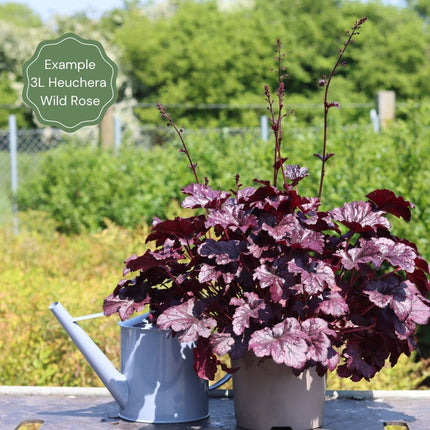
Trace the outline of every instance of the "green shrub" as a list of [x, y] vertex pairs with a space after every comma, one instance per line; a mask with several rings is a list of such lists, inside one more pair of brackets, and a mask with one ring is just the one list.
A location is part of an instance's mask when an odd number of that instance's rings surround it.
[[[0, 295], [0, 385], [101, 386], [101, 383], [48, 308], [53, 301], [60, 301], [71, 314], [75, 316], [100, 312], [104, 298], [120, 278], [123, 260], [134, 251], [144, 249], [143, 239], [148, 229], [133, 232], [109, 224], [107, 229], [95, 234], [79, 236], [66, 236], [56, 233], [49, 222], [40, 214], [32, 214], [31, 226], [26, 219], [21, 219], [21, 231], [18, 236], [0, 229], [0, 265], [3, 269]], [[119, 331], [114, 318], [103, 318], [81, 322], [83, 327], [118, 366], [119, 360]]]

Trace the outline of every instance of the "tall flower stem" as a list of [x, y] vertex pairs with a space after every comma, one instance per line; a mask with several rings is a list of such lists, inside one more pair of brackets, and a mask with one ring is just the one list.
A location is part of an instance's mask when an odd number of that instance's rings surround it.
[[196, 181], [196, 183], [200, 183], [197, 173], [196, 167], [198, 163], [193, 163], [190, 154], [183, 138], [182, 133], [183, 132], [182, 128], [178, 128], [171, 117], [169, 113], [167, 112], [166, 107], [158, 103], [157, 107], [160, 113], [160, 117], [168, 121], [168, 125], [174, 129], [180, 140], [182, 145], [180, 152], [183, 152], [187, 156], [189, 163], [188, 167], [192, 170]]
[[325, 86], [324, 101], [324, 112], [323, 135], [323, 151], [322, 155], [318, 154], [316, 155], [321, 159], [322, 163], [318, 198], [321, 199], [322, 192], [325, 173], [325, 167], [326, 161], [335, 154], [327, 154], [327, 132], [328, 126], [327, 122], [328, 118], [328, 110], [333, 107], [341, 108], [338, 102], [328, 102], [328, 94], [331, 81], [339, 65], [346, 66], [342, 59], [349, 45], [356, 41], [352, 38], [360, 33], [357, 31], [360, 29], [362, 24], [368, 19], [364, 17], [357, 21], [356, 21], [351, 31], [347, 31], [348, 38], [344, 43], [343, 48], [339, 49], [339, 56], [327, 79], [320, 80], [320, 86]]

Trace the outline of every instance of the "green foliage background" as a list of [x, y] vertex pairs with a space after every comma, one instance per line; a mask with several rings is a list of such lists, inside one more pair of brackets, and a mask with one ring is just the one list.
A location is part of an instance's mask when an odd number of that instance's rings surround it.
[[[359, 18], [367, 15], [368, 19], [354, 48], [349, 51], [346, 58], [347, 66], [339, 71], [333, 87], [333, 98], [347, 104], [373, 103], [378, 90], [394, 90], [399, 101], [424, 99], [429, 94], [430, 86], [428, 11], [425, 1], [410, 0], [405, 8], [392, 7], [375, 0], [363, 2], [358, 0], [252, 0], [246, 1], [200, 0], [167, 0], [162, 2], [125, 1], [123, 7], [108, 11], [99, 19], [90, 18], [83, 12], [70, 17], [55, 16], [46, 24], [28, 7], [18, 4], [0, 4], [0, 127], [7, 127], [7, 115], [15, 110], [19, 127], [33, 127], [35, 123], [28, 109], [23, 107], [21, 97], [23, 81], [22, 66], [31, 56], [40, 40], [56, 38], [66, 32], [74, 32], [82, 37], [99, 41], [118, 66], [119, 103], [130, 107], [127, 120], [137, 119], [146, 124], [155, 122], [158, 114], [147, 106], [159, 102], [173, 106], [177, 116], [183, 119], [185, 125], [196, 127], [239, 125], [256, 126], [265, 108], [261, 97], [265, 82], [273, 86], [277, 78], [269, 72], [273, 65], [274, 45], [278, 37], [284, 46], [290, 103], [296, 105], [321, 103], [318, 82], [322, 75], [329, 73], [338, 49], [343, 45], [346, 30]], [[320, 119], [314, 110], [308, 110], [305, 119], [317, 125]], [[353, 109], [342, 120], [362, 118], [363, 111]], [[202, 109], [201, 105], [210, 105], [216, 109]]]

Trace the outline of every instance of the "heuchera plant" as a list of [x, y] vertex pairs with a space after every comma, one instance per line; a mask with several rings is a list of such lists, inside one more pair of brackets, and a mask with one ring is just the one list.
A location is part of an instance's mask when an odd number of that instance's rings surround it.
[[177, 131], [196, 181], [182, 190], [186, 196], [181, 206], [197, 210], [195, 216], [155, 221], [147, 240], [156, 246], [139, 256], [133, 255], [125, 261], [124, 277], [103, 304], [106, 316], [117, 312], [122, 320], [150, 305], [151, 320], [161, 329], [170, 329], [184, 342], [194, 342], [195, 371], [202, 378], [213, 379], [221, 356], [228, 354], [235, 360], [249, 350], [262, 359], [269, 358], [292, 368], [298, 373], [313, 365], [321, 376], [337, 367], [337, 375], [355, 380], [372, 378], [384, 365], [387, 359], [394, 365], [402, 353], [409, 354], [416, 347], [413, 338], [417, 324], [426, 324], [430, 316], [430, 302], [425, 298], [429, 291], [429, 265], [420, 255], [414, 244], [391, 233], [387, 212], [409, 222], [413, 205], [385, 188], [367, 194], [367, 201], [354, 201], [328, 211], [319, 210], [326, 161], [334, 154], [326, 153], [328, 111], [339, 103], [328, 101], [328, 88], [338, 66], [343, 65], [342, 57], [366, 18], [355, 23], [347, 38], [330, 75], [321, 79], [320, 86], [325, 87], [323, 154], [316, 154], [322, 161], [319, 197], [300, 196], [296, 185], [308, 175], [307, 168], [288, 164], [281, 154], [282, 120], [287, 114], [284, 110], [284, 81], [281, 46], [278, 40], [276, 58], [279, 86], [274, 97], [266, 85], [265, 95], [274, 135], [273, 182], [257, 179], [255, 187], [243, 187], [237, 174], [234, 191], [214, 190], [207, 183], [201, 183], [183, 137], [164, 107], [159, 106], [161, 116]]

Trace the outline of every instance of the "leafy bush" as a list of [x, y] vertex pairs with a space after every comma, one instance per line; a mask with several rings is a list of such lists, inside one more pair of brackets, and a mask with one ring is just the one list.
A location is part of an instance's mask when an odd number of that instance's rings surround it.
[[[0, 265], [3, 269], [0, 296], [0, 385], [101, 386], [100, 381], [48, 309], [51, 303], [58, 300], [75, 316], [99, 312], [106, 292], [115, 282], [123, 259], [133, 248], [144, 248], [141, 239], [145, 232], [137, 229], [134, 233], [110, 224], [107, 229], [97, 234], [70, 237], [56, 233], [47, 219], [39, 215], [32, 214], [32, 224], [21, 218], [21, 234], [13, 235], [3, 230], [0, 231]], [[80, 323], [91, 336], [107, 353], [115, 363], [119, 364], [118, 330], [115, 319], [98, 319]]]

